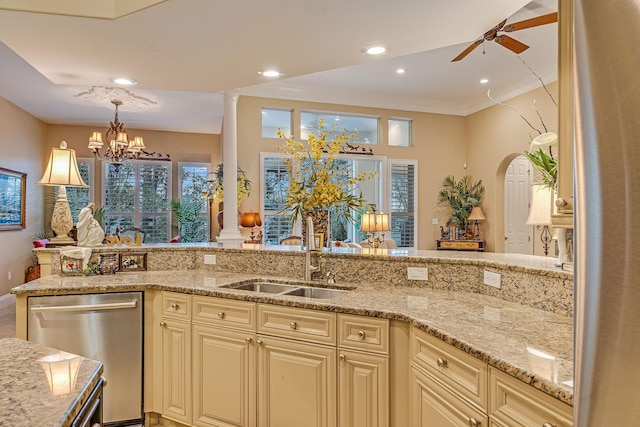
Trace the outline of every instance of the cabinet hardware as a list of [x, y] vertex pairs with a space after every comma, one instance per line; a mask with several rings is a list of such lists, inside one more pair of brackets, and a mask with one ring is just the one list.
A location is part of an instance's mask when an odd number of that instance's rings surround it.
[[219, 311], [218, 316], [220, 319], [224, 319], [225, 317], [225, 312], [220, 312]]
[[172, 309], [176, 311], [178, 310], [179, 306], [177, 303], [172, 303], [171, 306]]
[[446, 359], [440, 358], [437, 359], [437, 364], [440, 368], [444, 368], [448, 367], [448, 363]]
[[470, 427], [478, 427], [480, 426], [480, 422], [478, 422], [475, 418], [471, 417], [470, 419], [469, 417], [468, 423]]
[[256, 341], [256, 343], [259, 347], [260, 346], [264, 343], [259, 339]]
[[358, 335], [360, 339], [364, 339], [366, 336], [366, 335], [365, 331], [361, 330], [359, 330], [358, 333]]
[[162, 321], [160, 322], [160, 326], [164, 328], [167, 325], [166, 322]]
[[[567, 202], [564, 198], [557, 198], [555, 202], [555, 205], [558, 207], [563, 207], [567, 206], [568, 203]], [[551, 424], [548, 425], [552, 426]]]
[[252, 342], [252, 338], [250, 337], [246, 337], [245, 340], [247, 344], [250, 344]]
[[553, 424], [546, 422], [542, 424], [542, 427], [556, 427]]
[[295, 329], [293, 330], [297, 329], [297, 323], [295, 322], [291, 322], [290, 325], [291, 329]]
[[345, 361], [346, 360], [346, 356], [344, 354], [340, 354], [339, 356], [339, 360], [341, 361]]

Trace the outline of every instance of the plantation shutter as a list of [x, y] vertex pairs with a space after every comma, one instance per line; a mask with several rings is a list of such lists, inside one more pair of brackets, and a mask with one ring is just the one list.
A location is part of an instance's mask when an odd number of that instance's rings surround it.
[[263, 208], [264, 238], [263, 242], [266, 244], [278, 244], [280, 240], [292, 234], [290, 219], [290, 213], [283, 211], [287, 208], [286, 199], [286, 192], [289, 186], [289, 174], [282, 158], [278, 157], [263, 157], [262, 162], [263, 166], [262, 170], [263, 180]]
[[391, 223], [391, 238], [397, 243], [398, 247], [409, 248], [417, 248], [417, 187], [417, 162], [390, 159], [390, 187], [391, 199], [390, 203]]
[[171, 171], [171, 162], [139, 162], [121, 164], [118, 169], [111, 163], [104, 163], [104, 174], [103, 197], [105, 210], [104, 221], [104, 227], [107, 234], [115, 233], [117, 228], [122, 229], [130, 227], [138, 227], [147, 232], [146, 243], [161, 242], [169, 242], [169, 210]]

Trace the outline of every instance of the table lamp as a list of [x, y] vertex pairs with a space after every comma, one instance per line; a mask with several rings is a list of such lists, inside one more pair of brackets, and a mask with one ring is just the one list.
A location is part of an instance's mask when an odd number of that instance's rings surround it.
[[73, 229], [73, 221], [70, 206], [67, 199], [66, 186], [83, 187], [87, 187], [87, 185], [83, 180], [78, 169], [75, 150], [71, 149], [67, 149], [67, 145], [66, 141], [61, 141], [60, 148], [53, 147], [49, 159], [47, 167], [41, 179], [36, 184], [51, 186], [59, 186], [59, 192], [54, 207], [53, 214], [51, 220], [51, 227], [55, 234], [50, 243], [56, 245], [72, 245], [76, 242], [67, 234]]
[[247, 228], [251, 228], [251, 232], [250, 237], [251, 243], [261, 243], [263, 235], [259, 228], [259, 233], [256, 237], [254, 227], [261, 227], [262, 223], [259, 213], [255, 212], [249, 212], [247, 213], [243, 213], [240, 220], [240, 226]]
[[541, 230], [540, 238], [543, 245], [544, 256], [548, 255], [549, 249], [549, 245], [552, 240], [552, 234], [549, 226], [551, 225], [551, 209], [552, 191], [548, 186], [541, 184], [534, 184], [532, 187], [532, 197], [529, 215], [526, 224], [529, 225], [534, 225]]
[[[379, 213], [366, 213], [361, 215], [361, 225], [360, 230], [366, 233], [368, 242], [373, 245], [374, 248], [379, 248], [380, 243], [384, 242], [384, 232], [390, 231], [389, 214]], [[376, 237], [375, 233], [380, 233], [380, 235]]]
[[480, 233], [479, 226], [478, 222], [486, 219], [480, 206], [475, 206], [477, 207], [473, 207], [469, 217], [468, 218], [469, 221], [473, 221], [473, 240], [480, 240]]

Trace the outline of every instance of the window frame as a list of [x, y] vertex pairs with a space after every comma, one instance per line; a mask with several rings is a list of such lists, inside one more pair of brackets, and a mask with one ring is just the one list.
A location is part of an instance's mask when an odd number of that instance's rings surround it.
[[[387, 117], [387, 145], [390, 147], [413, 147], [413, 119], [400, 117]], [[408, 123], [408, 138], [407, 145], [391, 144], [390, 131], [391, 133], [391, 121], [399, 121]]]
[[[376, 119], [376, 142], [366, 142], [358, 140], [350, 141], [353, 143], [368, 146], [380, 146], [381, 131], [381, 124], [380, 124], [382, 116], [376, 115], [330, 111], [306, 109], [302, 109], [299, 114], [299, 130], [302, 140], [306, 140], [303, 136], [304, 133], [302, 128], [303, 122], [303, 114], [310, 114], [323, 115], [337, 117], [346, 117]], [[329, 117], [322, 117], [325, 119], [325, 123], [329, 128], [335, 123], [326, 119]], [[342, 131], [345, 127], [338, 125], [336, 129], [338, 131]], [[356, 129], [347, 129], [348, 132], [352, 132]]]
[[280, 139], [274, 132], [273, 136], [264, 136], [264, 126], [263, 121], [264, 111], [267, 110], [283, 112], [289, 112], [289, 125], [290, 135], [284, 134], [288, 137], [293, 135], [294, 127], [294, 122], [293, 118], [294, 114], [294, 110], [290, 108], [277, 107], [261, 106], [261, 137], [267, 139]]

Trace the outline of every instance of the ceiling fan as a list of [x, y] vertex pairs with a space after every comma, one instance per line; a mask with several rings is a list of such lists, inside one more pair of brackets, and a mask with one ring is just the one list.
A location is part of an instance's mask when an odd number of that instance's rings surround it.
[[557, 22], [558, 18], [558, 12], [551, 13], [510, 24], [506, 24], [506, 19], [485, 33], [482, 38], [474, 42], [450, 62], [455, 62], [464, 58], [478, 46], [485, 41], [494, 41], [517, 54], [519, 54], [529, 48], [527, 45], [505, 34], [497, 34], [500, 32], [510, 32], [552, 23]]

